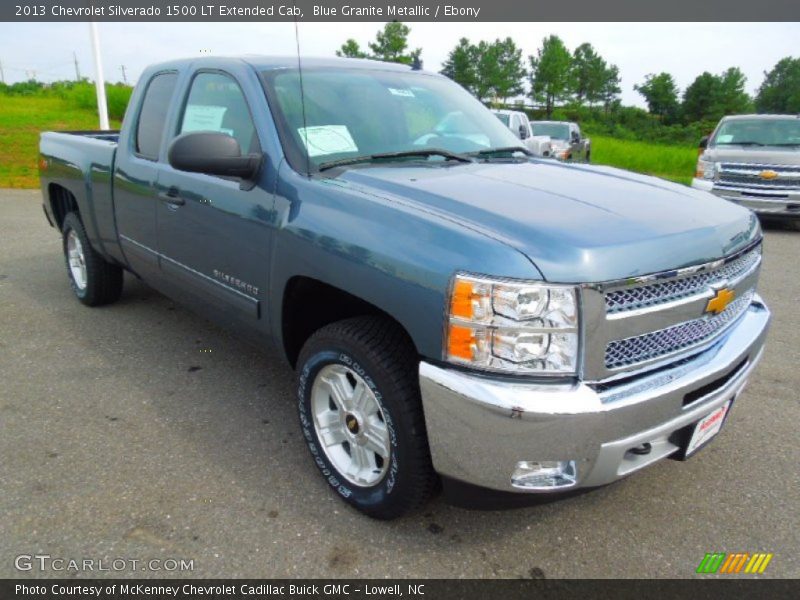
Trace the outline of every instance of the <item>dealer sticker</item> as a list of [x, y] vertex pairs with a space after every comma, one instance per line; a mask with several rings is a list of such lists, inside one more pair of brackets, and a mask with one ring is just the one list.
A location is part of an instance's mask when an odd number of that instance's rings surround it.
[[719, 432], [721, 428], [732, 401], [730, 400], [698, 422], [686, 450], [686, 457], [690, 455]]

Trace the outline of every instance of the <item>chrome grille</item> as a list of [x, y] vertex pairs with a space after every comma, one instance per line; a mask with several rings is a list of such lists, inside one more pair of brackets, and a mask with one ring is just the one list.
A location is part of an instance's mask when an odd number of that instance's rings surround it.
[[754, 290], [750, 289], [735, 300], [720, 314], [688, 321], [675, 326], [638, 336], [610, 342], [605, 350], [605, 364], [607, 369], [614, 369], [625, 367], [684, 350], [708, 340], [723, 330], [745, 311], [752, 301]]
[[760, 259], [761, 247], [759, 246], [716, 269], [692, 275], [610, 292], [605, 295], [606, 312], [611, 314], [659, 305], [688, 297], [707, 291], [709, 286], [736, 279], [749, 271]]
[[[719, 177], [716, 183], [721, 186], [748, 187], [758, 189], [800, 189], [800, 167], [785, 165], [764, 165], [741, 163], [721, 163], [719, 170]], [[774, 171], [778, 176], [773, 179], [763, 179], [759, 174], [766, 170]]]

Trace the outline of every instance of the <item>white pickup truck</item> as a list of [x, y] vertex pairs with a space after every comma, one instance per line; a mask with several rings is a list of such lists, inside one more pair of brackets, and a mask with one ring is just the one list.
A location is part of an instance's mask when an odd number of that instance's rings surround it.
[[712, 135], [701, 139], [700, 154], [692, 187], [710, 192], [720, 197], [751, 209], [762, 218], [783, 219], [800, 231], [800, 115], [739, 115], [723, 117]]
[[495, 109], [491, 111], [500, 119], [502, 123], [512, 131], [519, 139], [523, 141], [526, 147], [537, 156], [544, 157], [550, 157], [554, 154], [550, 136], [543, 135], [539, 136], [533, 135], [529, 119], [524, 112], [508, 110]]

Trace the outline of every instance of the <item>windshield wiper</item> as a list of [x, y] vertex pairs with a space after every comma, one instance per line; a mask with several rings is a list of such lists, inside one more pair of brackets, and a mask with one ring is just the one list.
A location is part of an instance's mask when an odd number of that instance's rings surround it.
[[732, 145], [753, 146], [762, 146], [766, 145], [755, 141], [738, 141], [736, 142], [717, 142], [716, 146], [717, 145]]
[[447, 160], [452, 160], [460, 162], [474, 162], [467, 156], [442, 149], [436, 149], [430, 148], [424, 149], [372, 154], [345, 158], [321, 163], [318, 168], [320, 172], [322, 171], [337, 167], [369, 162], [380, 160], [389, 160], [399, 158], [407, 158], [420, 157], [439, 156], [443, 157]]
[[519, 152], [529, 156], [535, 156], [532, 152], [526, 148], [521, 146], [512, 146], [508, 147], [491, 148], [469, 153], [472, 156], [481, 156], [481, 157], [501, 154], [505, 154]]
[[781, 143], [771, 144], [771, 145], [779, 147], [795, 147], [800, 146], [800, 142], [795, 142], [791, 143]]

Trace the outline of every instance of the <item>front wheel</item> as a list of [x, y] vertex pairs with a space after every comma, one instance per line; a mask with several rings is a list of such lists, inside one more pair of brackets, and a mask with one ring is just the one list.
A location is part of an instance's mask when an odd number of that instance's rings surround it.
[[417, 359], [413, 346], [403, 331], [389, 320], [377, 317], [359, 317], [338, 322], [322, 328], [307, 341], [298, 360], [298, 408], [302, 430], [314, 462], [330, 486], [348, 503], [369, 516], [381, 519], [396, 518], [424, 503], [434, 491], [436, 479], [431, 463], [418, 386]]

